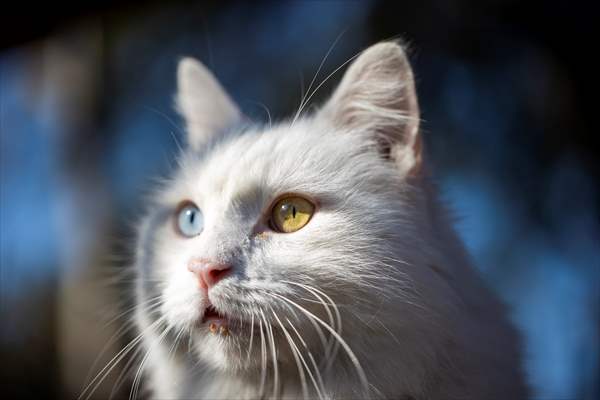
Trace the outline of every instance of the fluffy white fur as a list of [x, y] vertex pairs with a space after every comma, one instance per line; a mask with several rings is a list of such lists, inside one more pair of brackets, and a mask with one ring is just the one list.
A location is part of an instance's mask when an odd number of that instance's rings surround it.
[[[188, 124], [190, 147], [173, 179], [160, 191], [140, 230], [137, 259], [139, 307], [136, 318], [144, 345], [146, 383], [155, 398], [219, 399], [291, 398], [502, 399], [525, 398], [517, 336], [505, 317], [505, 310], [482, 283], [473, 270], [428, 177], [421, 152], [418, 107], [411, 70], [401, 45], [387, 42], [369, 48], [355, 60], [334, 94], [318, 113], [269, 127], [240, 126], [240, 113], [209, 72], [195, 60], [185, 59], [180, 65], [178, 104]], [[210, 301], [221, 311], [242, 321], [236, 333], [225, 337], [210, 334], [198, 321], [205, 306], [187, 262], [197, 256], [233, 265], [234, 273], [209, 290]], [[298, 231], [287, 235], [262, 229], [275, 199], [289, 192], [312, 198], [318, 208], [310, 222]], [[183, 199], [196, 202], [205, 217], [204, 232], [192, 239], [180, 237], [174, 229], [174, 210]]]

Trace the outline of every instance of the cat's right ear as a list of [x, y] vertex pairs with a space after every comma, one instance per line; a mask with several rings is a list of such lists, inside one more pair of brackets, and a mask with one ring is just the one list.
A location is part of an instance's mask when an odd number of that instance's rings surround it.
[[340, 84], [320, 112], [320, 116], [338, 128], [350, 132], [361, 132], [376, 140], [381, 157], [392, 160], [401, 175], [417, 175], [421, 170], [422, 147], [419, 129], [420, 115], [412, 70], [404, 47], [398, 42], [381, 42], [370, 47], [361, 53], [347, 70]]
[[188, 138], [188, 144], [197, 151], [215, 135], [220, 133], [239, 122], [243, 116], [238, 108], [210, 71], [201, 63], [193, 58], [186, 57], [179, 62], [177, 74], [178, 88], [176, 98], [176, 106], [181, 115], [185, 118]]

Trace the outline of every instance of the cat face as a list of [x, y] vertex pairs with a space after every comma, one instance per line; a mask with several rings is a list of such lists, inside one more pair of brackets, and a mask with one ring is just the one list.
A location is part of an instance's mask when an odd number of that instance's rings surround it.
[[[375, 337], [384, 327], [378, 325], [378, 313], [385, 316], [400, 297], [411, 301], [413, 273], [406, 265], [415, 264], [420, 246], [421, 213], [417, 199], [422, 193], [411, 182], [419, 174], [420, 160], [417, 108], [412, 75], [401, 46], [385, 42], [368, 49], [352, 64], [334, 95], [318, 113], [269, 127], [260, 127], [249, 124], [205, 68], [189, 58], [180, 63], [178, 104], [187, 122], [189, 146], [173, 179], [160, 190], [152, 210], [142, 225], [138, 256], [140, 307], [143, 318], [164, 324], [172, 342], [187, 337], [196, 357], [209, 367], [224, 370], [258, 370], [272, 359], [295, 368], [299, 362], [322, 363], [337, 360], [351, 364], [369, 352], [369, 345], [353, 346], [356, 341], [365, 342], [365, 334]], [[301, 360], [299, 347], [308, 348], [311, 356]]]

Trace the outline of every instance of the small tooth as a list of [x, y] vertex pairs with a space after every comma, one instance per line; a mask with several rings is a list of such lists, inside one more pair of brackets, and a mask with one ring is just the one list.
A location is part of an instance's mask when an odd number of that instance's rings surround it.
[[229, 331], [227, 327], [225, 326], [220, 326], [220, 334], [223, 336], [227, 336], [229, 333]]
[[214, 334], [217, 332], [217, 325], [214, 323], [210, 323], [209, 327], [209, 331]]

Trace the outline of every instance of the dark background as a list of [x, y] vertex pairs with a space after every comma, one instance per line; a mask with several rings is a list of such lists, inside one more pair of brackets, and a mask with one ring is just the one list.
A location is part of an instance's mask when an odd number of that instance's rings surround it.
[[[86, 383], [132, 336], [118, 331], [128, 319], [128, 299], [122, 294], [130, 279], [122, 270], [128, 259], [131, 228], [143, 208], [143, 196], [158, 177], [167, 175], [183, 137], [182, 122], [172, 109], [177, 59], [185, 55], [196, 56], [211, 68], [248, 115], [266, 121], [265, 106], [275, 120], [291, 115], [332, 43], [342, 34], [317, 79], [317, 83], [358, 51], [380, 40], [399, 37], [409, 41], [421, 104], [426, 148], [444, 196], [459, 216], [457, 227], [490, 287], [511, 307], [511, 318], [523, 334], [526, 353], [525, 368], [536, 399], [595, 399], [599, 397], [600, 263], [599, 162], [597, 145], [597, 47], [592, 30], [599, 13], [582, 2], [458, 1], [427, 1], [408, 2], [360, 1], [334, 2], [101, 2], [14, 4], [0, 16], [0, 263], [0, 343], [3, 398], [77, 397]], [[109, 397], [121, 366], [95, 392], [97, 399]], [[316, 104], [325, 97], [340, 77], [337, 73], [316, 93]], [[129, 395], [127, 384], [115, 391], [117, 397]], [[93, 362], [107, 342], [103, 358]]]

